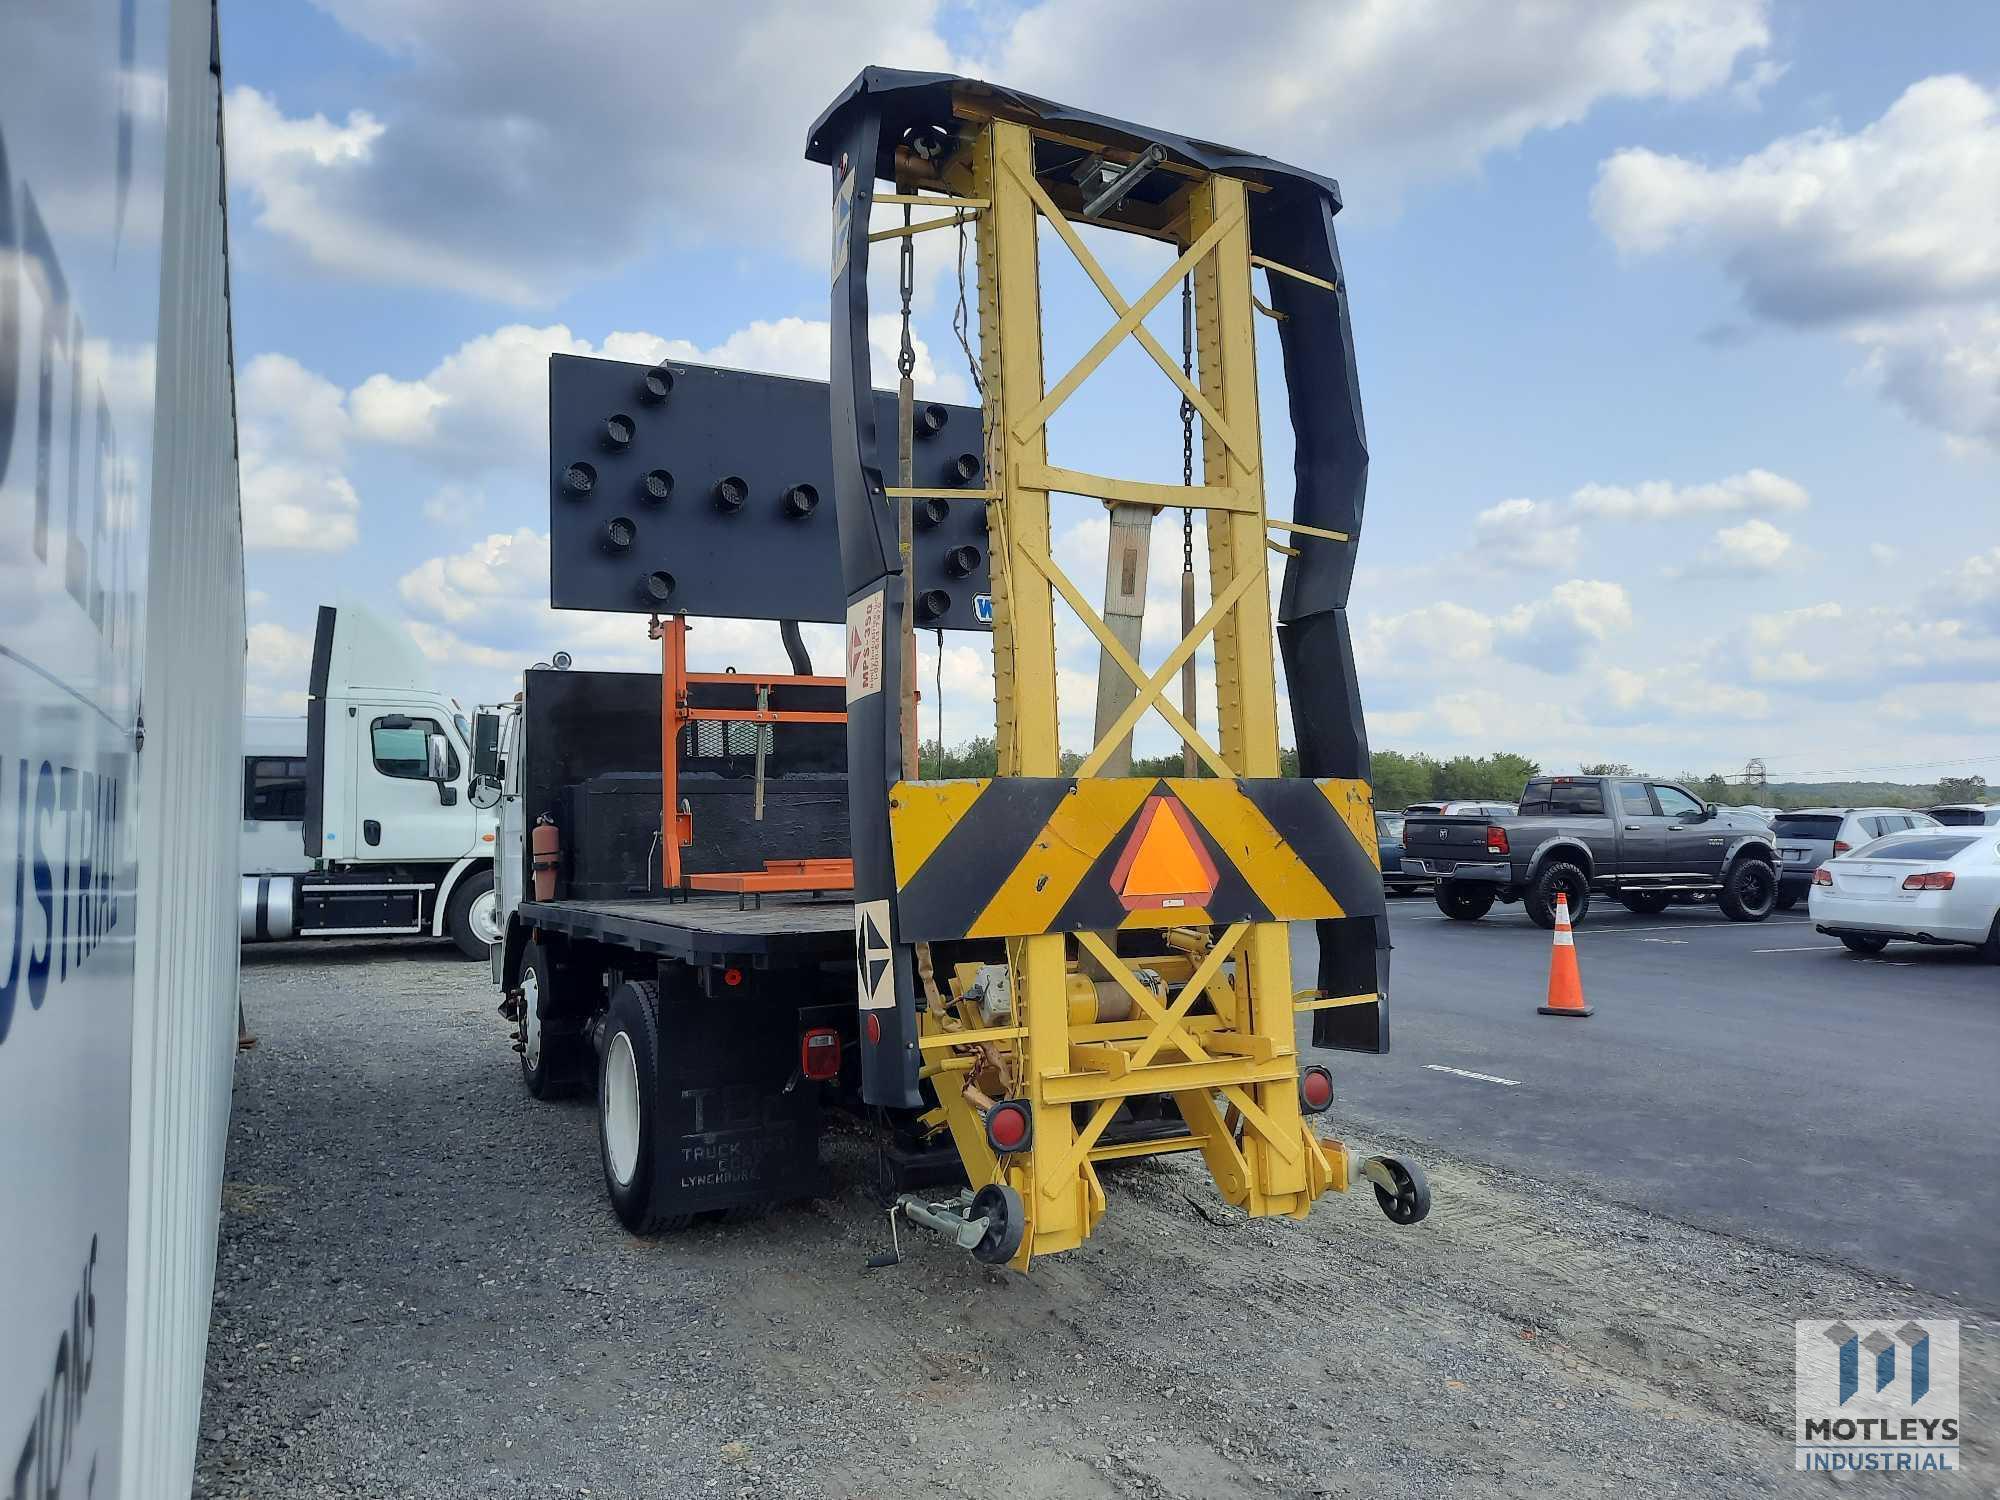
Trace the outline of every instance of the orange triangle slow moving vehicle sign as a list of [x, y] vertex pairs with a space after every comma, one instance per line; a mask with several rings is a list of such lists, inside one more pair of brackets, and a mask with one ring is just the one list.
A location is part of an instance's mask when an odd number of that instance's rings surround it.
[[1111, 882], [1126, 910], [1205, 906], [1217, 887], [1219, 874], [1185, 806], [1172, 797], [1155, 793], [1144, 803], [1133, 831], [1111, 875]]

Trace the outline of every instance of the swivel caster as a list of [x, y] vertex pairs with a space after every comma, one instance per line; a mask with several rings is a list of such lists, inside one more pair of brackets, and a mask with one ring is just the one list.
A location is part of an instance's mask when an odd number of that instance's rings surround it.
[[1431, 1195], [1426, 1177], [1418, 1165], [1391, 1156], [1370, 1157], [1362, 1166], [1360, 1174], [1371, 1182], [1383, 1212], [1391, 1221], [1401, 1225], [1417, 1224], [1428, 1215], [1431, 1205]]

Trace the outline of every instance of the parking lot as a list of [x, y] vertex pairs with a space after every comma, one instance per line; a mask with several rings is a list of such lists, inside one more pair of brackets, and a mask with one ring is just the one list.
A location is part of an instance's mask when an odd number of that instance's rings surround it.
[[[1451, 922], [1421, 895], [1392, 899], [1394, 1051], [1384, 1059], [1355, 1059], [1337, 1070], [1345, 1104], [1369, 1125], [1501, 1166], [1582, 1180], [1617, 1201], [1840, 1260], [1923, 1288], [2000, 1305], [2000, 1009], [2000, 973], [1969, 949], [1894, 944], [1879, 958], [1859, 958], [1811, 929], [1803, 906], [1760, 923], [1731, 923], [1705, 902], [1642, 918], [1600, 899], [1575, 936], [1586, 996], [1597, 1013], [1582, 1022], [1536, 1016], [1546, 985], [1550, 937], [1505, 905], [1478, 923]], [[1310, 929], [1300, 929], [1294, 949], [1311, 958]]]
[[1608, 1490], [1728, 1496], [1823, 1493], [1826, 1480], [1791, 1472], [1792, 1319], [1841, 1315], [1956, 1316], [1965, 1321], [1966, 1472], [1924, 1481], [1927, 1495], [1990, 1495], [1995, 1433], [1994, 992], [1991, 972], [1953, 954], [1913, 954], [1908, 969], [1829, 952], [1798, 917], [1738, 927], [1697, 906], [1652, 919], [1596, 918], [1578, 935], [1592, 1019], [1539, 1018], [1549, 937], [1505, 911], [1477, 925], [1447, 924], [1419, 897], [1396, 902], [1395, 1052], [1384, 1058], [1330, 1056], [1340, 1092], [1330, 1123], [1352, 1146], [1406, 1151], [1428, 1167], [1437, 1206], [1419, 1227], [1390, 1225], [1366, 1192], [1324, 1201], [1305, 1222], [1244, 1219], [1221, 1202], [1198, 1164], [1173, 1156], [1106, 1171], [1111, 1213], [1088, 1245], [1015, 1276], [922, 1240], [899, 1268], [863, 1272], [888, 1230], [865, 1186], [869, 1148], [852, 1127], [830, 1132], [822, 1194], [759, 1219], [635, 1241], [605, 1206], [590, 1103], [537, 1104], [524, 1096], [484, 969], [442, 949], [364, 943], [246, 950], [243, 994], [259, 1044], [238, 1066], [197, 1495], [903, 1496], [964, 1494], [1005, 1465], [1010, 1496], [1518, 1496]]

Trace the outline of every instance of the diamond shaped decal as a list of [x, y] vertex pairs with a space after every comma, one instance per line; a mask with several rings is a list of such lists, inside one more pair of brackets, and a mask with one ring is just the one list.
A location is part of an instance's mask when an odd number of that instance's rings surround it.
[[1204, 907], [1215, 891], [1220, 876], [1185, 806], [1170, 796], [1155, 793], [1143, 805], [1133, 831], [1111, 875], [1111, 882], [1126, 910]]

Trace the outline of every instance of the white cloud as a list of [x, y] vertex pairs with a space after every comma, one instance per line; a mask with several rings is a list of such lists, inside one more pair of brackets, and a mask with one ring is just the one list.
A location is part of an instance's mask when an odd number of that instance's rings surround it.
[[1565, 512], [1551, 503], [1520, 498], [1503, 501], [1478, 513], [1473, 522], [1473, 557], [1504, 569], [1518, 567], [1555, 571], [1575, 566], [1582, 544], [1582, 529], [1564, 518]]
[[[613, 331], [597, 345], [563, 325], [511, 324], [466, 341], [422, 375], [408, 380], [383, 372], [369, 376], [347, 396], [357, 437], [386, 445], [421, 450], [456, 467], [512, 468], [543, 453], [547, 429], [549, 355], [559, 353], [648, 363], [672, 360], [825, 380], [830, 364], [830, 327], [826, 321], [795, 318], [756, 320], [708, 348], [642, 331]], [[951, 402], [965, 399], [965, 380], [936, 366], [927, 343], [917, 338], [915, 381], [927, 394]], [[900, 327], [894, 314], [871, 319], [871, 346], [877, 368], [892, 368]]]
[[1356, 663], [1364, 677], [1389, 679], [1410, 676], [1446, 677], [1476, 675], [1487, 669], [1495, 655], [1557, 675], [1576, 670], [1593, 647], [1630, 628], [1633, 618], [1629, 597], [1619, 584], [1598, 580], [1571, 579], [1554, 587], [1546, 596], [1494, 615], [1449, 600], [1399, 612], [1362, 614], [1354, 633]]
[[804, 161], [801, 147], [811, 118], [867, 63], [934, 69], [950, 64], [926, 0], [857, 0], [834, 6], [791, 0], [745, 5], [660, 5], [650, 0], [601, 0], [588, 6], [494, 5], [484, 0], [318, 0], [341, 26], [396, 57], [376, 109], [350, 111], [344, 121], [286, 115], [282, 100], [237, 87], [227, 100], [233, 183], [251, 196], [257, 222], [325, 269], [357, 278], [438, 287], [518, 305], [554, 302], [584, 278], [603, 275], [658, 247], [712, 241], [789, 247], [803, 258], [824, 255], [827, 210], [823, 170]]
[[1631, 627], [1633, 616], [1630, 600], [1622, 586], [1609, 581], [1573, 579], [1556, 586], [1545, 599], [1515, 607], [1498, 620], [1496, 645], [1501, 655], [1550, 673], [1565, 674], [1579, 668], [1592, 647]]
[[1759, 467], [1712, 482], [1683, 486], [1659, 479], [1628, 486], [1587, 484], [1575, 491], [1570, 502], [1577, 515], [1596, 519], [1667, 521], [1702, 515], [1800, 510], [1809, 505], [1809, 493], [1797, 482]]
[[[825, 253], [825, 174], [801, 158], [808, 123], [866, 65], [964, 71], [1077, 105], [1229, 141], [1345, 178], [1352, 203], [1382, 211], [1414, 183], [1465, 172], [1536, 133], [1576, 123], [1608, 100], [1686, 99], [1769, 81], [1758, 65], [1770, 41], [1766, 0], [1548, 0], [1529, 11], [1503, 0], [1443, 6], [1302, 0], [1231, 9], [1127, 0], [974, 10], [972, 56], [955, 60], [939, 29], [940, 0], [768, 0], [711, 7], [610, 0], [584, 7], [493, 5], [484, 0], [317, 0], [347, 30], [396, 56], [393, 82], [375, 106], [339, 118], [286, 115], [282, 100], [239, 87], [228, 99], [233, 178], [251, 197], [257, 222], [323, 267], [356, 277], [442, 287], [518, 304], [546, 303], [664, 243], [781, 244], [809, 261]], [[672, 58], [672, 87], [661, 87], [661, 58]]]
[[1963, 76], [1936, 76], [1911, 85], [1879, 119], [1854, 132], [1830, 125], [1779, 139], [1759, 152], [1720, 167], [1633, 147], [1603, 161], [1591, 204], [1598, 224], [1620, 249], [1633, 255], [1688, 250], [1712, 257], [1737, 284], [1750, 310], [1781, 325], [1832, 328], [1862, 349], [1883, 392], [1911, 416], [1958, 439], [2000, 446], [2000, 228], [2000, 95]]
[[341, 388], [283, 355], [263, 354], [250, 361], [238, 377], [240, 482], [246, 549], [340, 552], [358, 541], [359, 498], [343, 471], [351, 425]]
[[1722, 88], [1770, 42], [1764, 0], [1555, 0], [1529, 8], [1501, 0], [1471, 0], [1447, 6], [1298, 0], [1245, 7], [1163, 7], [1151, 0], [1113, 0], [1086, 8], [1047, 0], [1022, 12], [993, 48], [988, 77], [1092, 110], [1152, 122], [1317, 168], [1343, 181], [1351, 206], [1379, 210], [1415, 182], [1474, 170], [1490, 154], [1514, 149], [1535, 132], [1573, 124], [1611, 99], [1690, 99]]
[[245, 712], [260, 714], [291, 714], [304, 712], [306, 694], [303, 686], [309, 674], [313, 642], [311, 636], [276, 623], [262, 622], [250, 625], [247, 634]]
[[1737, 526], [1718, 529], [1692, 564], [1668, 569], [1668, 576], [1758, 576], [1774, 572], [1790, 557], [1795, 541], [1788, 532], [1760, 518], [1754, 518]]

